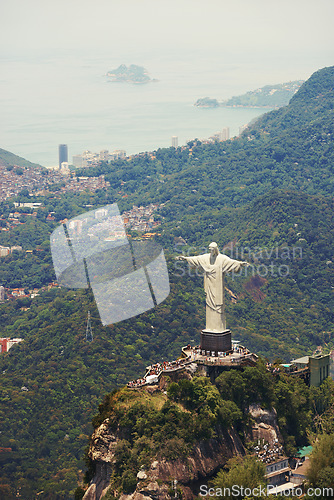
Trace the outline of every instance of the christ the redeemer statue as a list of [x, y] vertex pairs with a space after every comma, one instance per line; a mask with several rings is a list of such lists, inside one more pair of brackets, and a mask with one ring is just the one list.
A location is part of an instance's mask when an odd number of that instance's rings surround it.
[[186, 257], [182, 256], [177, 257], [178, 260], [186, 260], [191, 266], [199, 268], [204, 272], [204, 286], [206, 297], [206, 327], [205, 332], [220, 333], [226, 331], [226, 320], [224, 306], [224, 276], [226, 272], [234, 271], [237, 272], [244, 266], [248, 266], [248, 263], [232, 259], [225, 255], [220, 253], [216, 242], [209, 244], [209, 253], [204, 254], [197, 256]]

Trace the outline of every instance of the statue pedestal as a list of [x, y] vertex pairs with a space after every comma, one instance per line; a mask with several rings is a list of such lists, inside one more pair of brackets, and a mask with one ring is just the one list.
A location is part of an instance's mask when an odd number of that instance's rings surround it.
[[217, 355], [222, 352], [232, 352], [231, 335], [231, 330], [227, 329], [220, 332], [215, 332], [207, 330], [202, 330], [201, 335], [201, 340], [200, 347], [202, 351], [206, 351], [210, 355]]

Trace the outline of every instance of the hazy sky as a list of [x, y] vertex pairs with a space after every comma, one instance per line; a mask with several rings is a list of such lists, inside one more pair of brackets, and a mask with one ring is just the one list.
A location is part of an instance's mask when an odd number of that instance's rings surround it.
[[[192, 106], [199, 97], [208, 96], [219, 99], [226, 99], [266, 85], [308, 79], [315, 71], [334, 64], [334, 0], [50, 0], [2, 0], [0, 7], [1, 28], [0, 33], [0, 146], [41, 164], [56, 164], [57, 143], [68, 143], [73, 155], [87, 149], [125, 149], [131, 153], [169, 145], [170, 135], [178, 135], [181, 143], [193, 137], [206, 137], [215, 132], [216, 126], [236, 128], [250, 119], [247, 110], [239, 110], [242, 117], [235, 111], [232, 119], [222, 108], [211, 114]], [[110, 85], [106, 82], [105, 73], [120, 64], [135, 64], [144, 66], [159, 83], [141, 87]]]
[[294, 69], [295, 74], [290, 78], [307, 77], [316, 69], [333, 64], [334, 32], [333, 28], [334, 8], [333, 0], [186, 0], [2, 0], [1, 12], [0, 55], [30, 56], [36, 53], [53, 53], [61, 49], [74, 54], [83, 49], [90, 53], [120, 53], [123, 57], [154, 50], [163, 57], [175, 54], [202, 58], [206, 50], [208, 56], [219, 53], [224, 60], [241, 59], [270, 66], [278, 64]]

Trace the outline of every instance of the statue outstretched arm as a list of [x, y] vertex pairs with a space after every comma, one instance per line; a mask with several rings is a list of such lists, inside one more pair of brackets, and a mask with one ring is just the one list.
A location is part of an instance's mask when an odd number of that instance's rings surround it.
[[202, 256], [185, 256], [181, 255], [181, 256], [176, 257], [176, 260], [187, 261], [189, 265], [196, 268], [197, 267], [202, 268], [203, 266]]

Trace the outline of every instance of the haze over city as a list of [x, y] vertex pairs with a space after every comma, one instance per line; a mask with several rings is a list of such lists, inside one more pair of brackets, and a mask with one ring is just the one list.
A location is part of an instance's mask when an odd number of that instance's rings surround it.
[[[265, 85], [308, 78], [315, 70], [333, 63], [333, 40], [332, 23], [334, 7], [330, 0], [282, 2], [274, 3], [258, 0], [250, 3], [240, 0], [233, 2], [211, 0], [207, 2], [192, 0], [161, 2], [144, 0], [139, 3], [132, 0], [111, 2], [103, 0], [92, 3], [87, 1], [53, 2], [15, 0], [2, 6], [0, 102], [2, 147], [33, 161], [48, 165], [57, 163], [57, 144], [69, 143], [70, 155], [80, 153], [85, 149], [124, 149], [129, 153], [170, 145], [170, 135], [178, 135], [180, 143], [199, 135], [207, 136], [216, 132], [218, 127], [231, 127], [232, 136], [240, 125], [260, 114], [259, 110], [234, 110], [233, 116], [220, 111], [210, 112], [191, 108], [195, 100], [203, 96], [225, 99]], [[121, 64], [143, 65], [158, 83], [139, 87], [107, 83], [105, 73]]]

